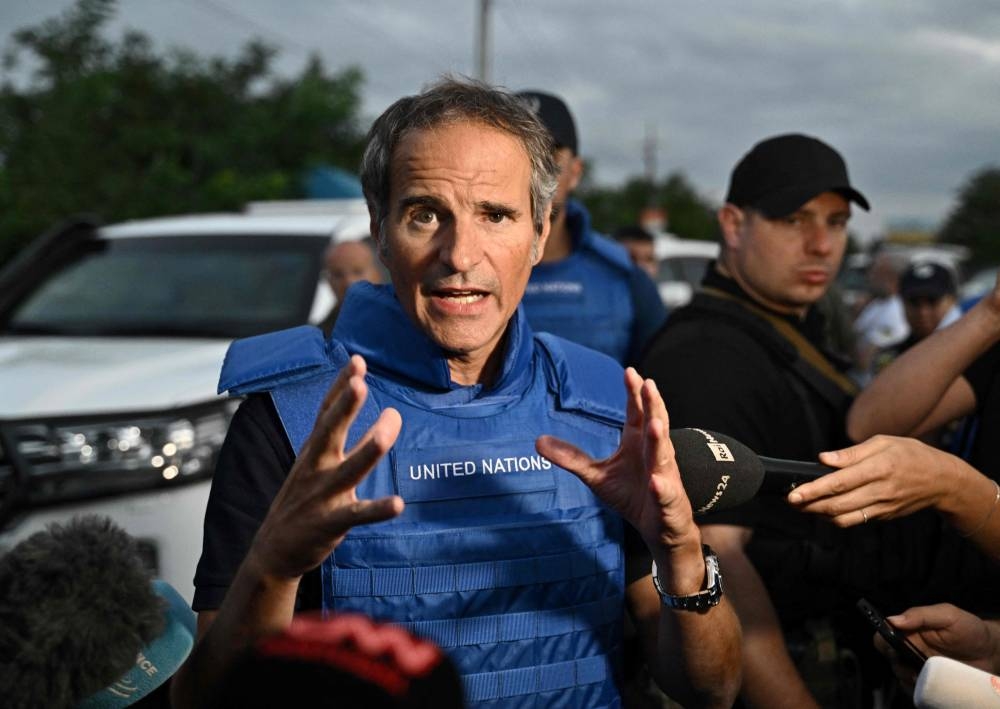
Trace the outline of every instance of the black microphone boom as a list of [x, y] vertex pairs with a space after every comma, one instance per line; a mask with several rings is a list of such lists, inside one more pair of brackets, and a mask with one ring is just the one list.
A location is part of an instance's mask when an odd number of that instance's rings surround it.
[[788, 460], [759, 456], [760, 461], [764, 468], [765, 475], [759, 492], [785, 495], [799, 485], [814, 480], [836, 469], [816, 462]]

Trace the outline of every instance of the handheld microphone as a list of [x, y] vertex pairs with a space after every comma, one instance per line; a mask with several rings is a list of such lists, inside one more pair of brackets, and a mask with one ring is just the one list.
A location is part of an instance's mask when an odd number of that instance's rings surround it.
[[683, 484], [696, 516], [728, 509], [745, 503], [759, 493], [783, 495], [798, 485], [817, 478], [835, 469], [816, 463], [778, 459], [759, 456], [747, 446], [724, 434], [696, 428], [673, 429], [670, 435]]
[[914, 693], [914, 702], [918, 709], [1000, 709], [1000, 677], [949, 658], [941, 656], [935, 656], [928, 659], [918, 677]]
[[69, 706], [118, 707], [133, 703], [165, 681], [190, 649], [194, 635], [194, 613], [168, 584], [153, 583], [139, 556], [134, 539], [107, 517], [83, 516], [62, 524], [52, 524], [20, 542], [0, 557], [0, 681], [0, 696], [5, 707]]

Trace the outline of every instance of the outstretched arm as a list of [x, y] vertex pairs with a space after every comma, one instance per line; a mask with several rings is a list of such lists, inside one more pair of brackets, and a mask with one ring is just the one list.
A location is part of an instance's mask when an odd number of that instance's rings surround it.
[[174, 707], [199, 707], [210, 701], [212, 689], [240, 652], [265, 635], [287, 628], [292, 619], [296, 595], [302, 575], [319, 565], [353, 526], [387, 520], [401, 513], [404, 503], [396, 496], [373, 500], [358, 500], [354, 489], [395, 442], [401, 423], [397, 411], [387, 408], [352, 451], [344, 451], [348, 430], [367, 396], [364, 359], [354, 355], [338, 377], [325, 398], [313, 430], [267, 514], [218, 611], [199, 616], [199, 639], [188, 659], [173, 679], [171, 694]]
[[[619, 449], [607, 460], [595, 460], [571, 444], [549, 436], [541, 436], [536, 443], [538, 451], [552, 462], [576, 474], [600, 498], [624, 517], [641, 534], [655, 561], [663, 590], [673, 595], [691, 595], [704, 589], [706, 571], [699, 530], [694, 522], [691, 506], [682, 485], [669, 436], [669, 421], [666, 408], [653, 380], [644, 380], [630, 367], [624, 376], [628, 398], [627, 417]], [[731, 706], [740, 685], [740, 626], [725, 596], [720, 604], [704, 611], [674, 610], [661, 606], [650, 576], [629, 585], [628, 599], [646, 643], [650, 670], [665, 693], [688, 706]]]
[[961, 375], [976, 359], [1000, 339], [1000, 275], [993, 290], [960, 319], [948, 327], [935, 332], [905, 352], [877, 375], [855, 400], [848, 413], [847, 430], [852, 440], [860, 442], [878, 433], [897, 435], [920, 435], [971, 412], [976, 404], [972, 389]]
[[828, 516], [839, 527], [849, 527], [875, 519], [892, 519], [929, 507], [934, 508], [961, 534], [968, 537], [988, 555], [997, 558], [1000, 547], [1000, 486], [957, 457], [912, 438], [876, 436], [856, 446], [820, 454], [821, 462], [840, 469], [800, 486], [789, 494], [788, 501], [802, 511]]

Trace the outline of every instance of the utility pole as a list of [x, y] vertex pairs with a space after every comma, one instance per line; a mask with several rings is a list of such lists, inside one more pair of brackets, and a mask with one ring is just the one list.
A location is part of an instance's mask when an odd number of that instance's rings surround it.
[[666, 208], [659, 204], [656, 193], [657, 161], [658, 144], [656, 128], [652, 122], [647, 122], [645, 126], [645, 136], [643, 142], [643, 158], [645, 177], [649, 186], [649, 193], [646, 206], [642, 209], [639, 218], [639, 222], [643, 227], [656, 233], [666, 231], [668, 223], [668, 214]]
[[645, 176], [649, 183], [653, 184], [656, 178], [656, 174], [657, 166], [656, 162], [657, 154], [657, 137], [655, 125], [651, 122], [647, 122], [645, 128], [645, 137], [643, 143], [643, 159], [645, 171]]
[[476, 53], [476, 78], [484, 82], [490, 82], [488, 59], [490, 55], [490, 31], [489, 13], [491, 0], [479, 0], [478, 11], [478, 27]]

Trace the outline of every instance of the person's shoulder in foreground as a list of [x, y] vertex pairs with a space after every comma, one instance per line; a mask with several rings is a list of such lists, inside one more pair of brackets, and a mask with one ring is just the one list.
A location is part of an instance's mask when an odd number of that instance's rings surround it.
[[[348, 293], [330, 341], [306, 329], [233, 344], [219, 385], [233, 393], [267, 390], [296, 457], [274, 498], [253, 503], [266, 511], [217, 610], [200, 613], [201, 638], [173, 689], [176, 703], [187, 706], [215, 685], [243, 647], [290, 624], [303, 576], [319, 568], [324, 611], [358, 611], [429, 637], [447, 652], [459, 671], [468, 703], [515, 702], [527, 695], [574, 705], [616, 705], [621, 612], [630, 607], [660, 686], [686, 704], [728, 706], [739, 683], [739, 626], [708, 560], [670, 448], [666, 410], [654, 386], [599, 354], [552, 336], [534, 336], [519, 306], [530, 272], [545, 249], [557, 173], [549, 134], [515, 96], [477, 82], [446, 80], [391, 105], [372, 125], [362, 166], [362, 182], [371, 215], [372, 234], [392, 284], [385, 287], [355, 284]], [[632, 525], [657, 566], [660, 594], [648, 571], [626, 575], [622, 523]]]

